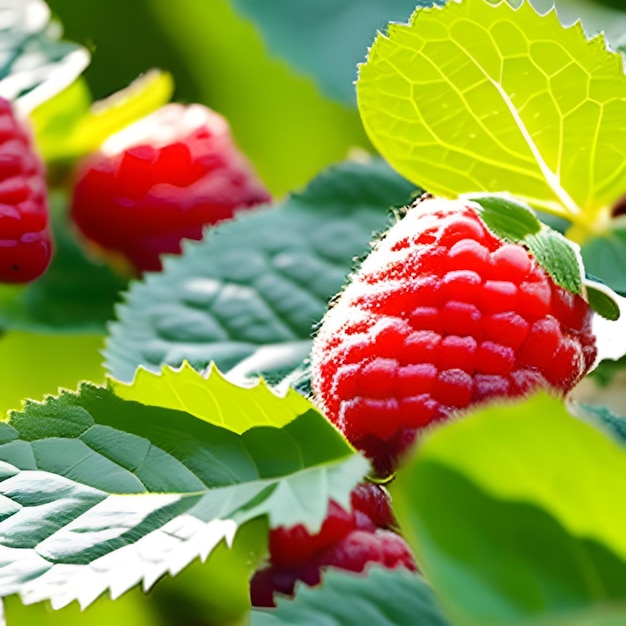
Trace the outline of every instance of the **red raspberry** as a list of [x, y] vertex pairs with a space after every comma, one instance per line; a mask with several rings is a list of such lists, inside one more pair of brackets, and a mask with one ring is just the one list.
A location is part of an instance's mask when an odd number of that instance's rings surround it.
[[188, 106], [169, 104], [109, 138], [98, 153], [86, 159], [79, 169], [71, 211], [72, 218], [84, 236], [107, 254], [118, 253], [140, 271], [161, 270], [160, 254], [181, 253], [181, 239], [201, 239], [204, 227], [232, 217], [237, 210], [268, 202], [270, 196], [234, 143], [226, 120], [214, 111], [197, 104]]
[[16, 116], [9, 101], [0, 97], [0, 282], [23, 283], [32, 281], [44, 273], [50, 263], [52, 251], [44, 164], [34, 150], [29, 130]]
[[416, 569], [411, 550], [401, 537], [388, 529], [396, 526], [388, 494], [383, 487], [369, 483], [357, 486], [351, 495], [351, 510], [350, 514], [331, 501], [327, 517], [318, 533], [311, 535], [302, 524], [291, 528], [281, 527], [270, 532], [269, 544], [270, 552], [270, 564], [256, 572], [251, 582], [251, 598], [253, 606], [274, 606], [274, 592], [292, 596], [297, 580], [312, 586], [320, 583], [322, 570], [328, 566], [361, 573], [369, 563], [377, 563], [387, 568], [405, 567], [411, 570]]
[[488, 231], [475, 208], [469, 203], [432, 198], [420, 201], [381, 240], [325, 317], [314, 341], [312, 357], [312, 388], [327, 417], [371, 459], [378, 474], [387, 475], [394, 469], [399, 455], [413, 443], [418, 430], [457, 411], [491, 399], [522, 396], [541, 386], [561, 395], [569, 391], [593, 365], [596, 355], [595, 339], [591, 331], [592, 310], [582, 298], [558, 286], [523, 246], [502, 241]]

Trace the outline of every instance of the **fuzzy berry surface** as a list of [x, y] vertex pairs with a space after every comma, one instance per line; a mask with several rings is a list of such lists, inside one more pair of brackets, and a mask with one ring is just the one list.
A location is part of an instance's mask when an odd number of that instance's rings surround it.
[[597, 353], [591, 326], [592, 310], [582, 298], [558, 286], [523, 246], [504, 242], [489, 232], [471, 203], [429, 197], [417, 202], [380, 240], [333, 307], [327, 313], [314, 340], [312, 359], [312, 389], [324, 412], [346, 437], [372, 460], [375, 471], [382, 475], [392, 473], [402, 452], [412, 444], [419, 430], [458, 411], [495, 399], [521, 397], [541, 387], [564, 396], [593, 365]]
[[16, 116], [11, 103], [0, 97], [0, 282], [13, 283], [26, 283], [34, 280], [43, 274], [49, 265], [52, 254], [52, 245], [49, 224], [49, 215], [44, 163], [34, 149], [29, 128]]
[[311, 534], [302, 524], [287, 528], [282, 527], [272, 530], [269, 537], [270, 562], [256, 572], [251, 582], [251, 601], [254, 606], [266, 607], [273, 606], [275, 593], [291, 596], [298, 581], [313, 586], [320, 583], [323, 570], [329, 566], [357, 573], [363, 572], [368, 565], [377, 564], [389, 569], [401, 567], [414, 571], [416, 566], [410, 549], [402, 537], [395, 532], [396, 522], [392, 512], [389, 496], [384, 488], [371, 483], [363, 483], [355, 488], [351, 494], [351, 511], [346, 511], [333, 501], [329, 503], [328, 513], [319, 532]]
[[180, 254], [182, 239], [201, 239], [204, 227], [233, 217], [236, 211], [255, 206], [270, 200], [270, 196], [248, 161], [234, 143], [227, 121], [217, 113], [201, 105], [169, 104], [109, 138], [98, 153], [89, 157], [79, 166], [72, 199], [71, 216], [82, 235], [104, 253], [119, 256], [140, 272], [161, 270], [161, 254]]

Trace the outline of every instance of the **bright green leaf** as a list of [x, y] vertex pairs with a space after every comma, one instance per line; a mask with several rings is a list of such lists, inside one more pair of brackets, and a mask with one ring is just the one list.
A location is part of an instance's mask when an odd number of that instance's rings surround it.
[[448, 626], [448, 622], [441, 612], [430, 587], [422, 578], [402, 569], [391, 571], [378, 566], [372, 566], [366, 576], [331, 569], [324, 575], [322, 587], [310, 588], [300, 584], [294, 600], [279, 600], [277, 609], [269, 611], [256, 610], [252, 612], [251, 626], [306, 626], [317, 624], [328, 626], [361, 626], [365, 625], [388, 626]]
[[610, 206], [626, 189], [626, 162], [623, 158], [623, 147], [626, 143], [626, 83], [620, 54], [608, 52], [601, 36], [588, 42], [579, 24], [564, 30], [554, 12], [541, 17], [527, 1], [516, 11], [503, 1], [495, 6], [484, 0], [449, 1], [443, 8], [417, 9], [409, 24], [390, 24], [388, 35], [379, 34], [361, 71], [357, 87], [359, 107], [366, 129], [376, 147], [399, 172], [431, 192], [450, 197], [469, 192], [508, 192], [535, 207], [561, 215], [584, 229], [603, 230]]
[[408, 467], [401, 471], [392, 492], [397, 511], [410, 543], [417, 548], [419, 562], [456, 624], [526, 624], [528, 619], [552, 617], [626, 601], [623, 579], [626, 574], [626, 538], [623, 529], [626, 518], [626, 504], [621, 496], [626, 486], [626, 451], [603, 433], [567, 414], [562, 402], [542, 394], [519, 403], [481, 409], [475, 414], [436, 430], [425, 441]]
[[[78, 393], [66, 392], [41, 404], [30, 402], [0, 427], [0, 489], [3, 512], [0, 523], [0, 597], [18, 593], [26, 603], [49, 599], [56, 608], [77, 599], [84, 607], [109, 588], [113, 598], [141, 582], [146, 589], [167, 572], [175, 574], [199, 557], [205, 560], [220, 543], [231, 544], [241, 525], [266, 515], [271, 526], [303, 523], [314, 531], [321, 526], [330, 498], [347, 507], [350, 491], [367, 470], [367, 462], [355, 454], [343, 438], [312, 406], [281, 428], [255, 427], [240, 435], [183, 412], [120, 399], [104, 388], [84, 385]], [[255, 390], [238, 389], [243, 402]], [[265, 532], [259, 532], [256, 541], [265, 542]]]
[[414, 187], [394, 173], [380, 160], [364, 164], [348, 162], [330, 169], [314, 180], [307, 189], [272, 208], [247, 212], [209, 231], [201, 243], [187, 243], [182, 256], [166, 258], [162, 274], [148, 274], [143, 282], [133, 283], [118, 311], [119, 322], [113, 325], [105, 354], [109, 372], [120, 381], [131, 381], [138, 366], [158, 372], [164, 364], [177, 367], [186, 359], [195, 369], [204, 369], [212, 360], [231, 379], [241, 379], [261, 373], [277, 378], [290, 371], [309, 355], [311, 332], [326, 311], [328, 300], [339, 291], [353, 265], [353, 258], [366, 252], [373, 232], [383, 229], [389, 220], [388, 207], [409, 201]]
[[212, 364], [207, 374], [202, 375], [185, 362], [178, 371], [165, 366], [159, 375], [140, 368], [131, 384], [125, 384], [110, 378], [109, 385], [116, 395], [127, 400], [132, 400], [146, 404], [184, 411], [213, 424], [240, 434], [256, 426], [282, 427], [310, 408], [310, 402], [293, 389], [288, 389], [284, 397], [277, 396], [261, 378], [245, 395], [241, 395], [241, 388], [229, 381]]
[[620, 306], [616, 299], [617, 294], [605, 285], [588, 277], [585, 281], [585, 286], [587, 293], [587, 298], [592, 308], [603, 317], [612, 321], [616, 321], [620, 318], [621, 314]]
[[66, 87], [82, 72], [89, 62], [89, 56], [86, 50], [75, 44], [59, 40], [59, 29], [54, 25], [49, 24], [50, 12], [46, 4], [41, 0], [4, 0], [2, 7], [2, 21], [0, 25], [0, 96], [10, 100], [18, 100], [21, 110], [27, 112]]

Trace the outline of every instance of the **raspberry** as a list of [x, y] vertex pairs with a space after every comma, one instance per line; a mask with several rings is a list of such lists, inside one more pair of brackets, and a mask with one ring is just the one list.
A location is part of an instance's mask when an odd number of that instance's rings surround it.
[[473, 205], [459, 201], [430, 198], [420, 200], [378, 243], [324, 319], [314, 340], [312, 359], [312, 387], [317, 400], [328, 417], [354, 445], [370, 458], [378, 475], [389, 475], [394, 469], [402, 452], [412, 444], [419, 430], [458, 411], [498, 398], [520, 397], [542, 387], [564, 396], [593, 365], [597, 353], [591, 328], [592, 310], [582, 298], [558, 286], [523, 246], [502, 241], [488, 231]]
[[85, 238], [109, 256], [119, 256], [140, 271], [161, 270], [160, 254], [180, 254], [182, 238], [201, 240], [204, 227], [232, 217], [236, 211], [269, 201], [270, 196], [232, 140], [227, 122], [222, 116], [201, 105], [169, 104], [109, 138], [98, 153], [87, 158], [79, 167], [70, 214]]
[[23, 283], [32, 281], [44, 273], [50, 263], [52, 251], [44, 164], [34, 150], [29, 130], [17, 118], [9, 101], [0, 97], [0, 282]]
[[274, 606], [274, 593], [292, 595], [296, 582], [301, 581], [311, 586], [320, 584], [323, 568], [334, 567], [354, 572], [362, 572], [369, 563], [377, 563], [387, 568], [405, 567], [410, 570], [416, 569], [412, 554], [406, 542], [397, 534], [391, 531], [396, 525], [387, 492], [382, 487], [369, 483], [356, 486], [351, 495], [351, 512], [345, 511], [334, 502], [330, 502], [328, 514], [319, 532], [312, 536], [302, 524], [289, 528], [281, 527], [271, 531], [269, 539], [270, 563], [256, 572], [251, 582], [251, 598], [253, 606]]

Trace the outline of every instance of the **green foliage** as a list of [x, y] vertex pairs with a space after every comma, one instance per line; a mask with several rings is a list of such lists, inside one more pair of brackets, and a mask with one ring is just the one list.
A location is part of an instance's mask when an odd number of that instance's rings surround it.
[[342, 286], [356, 256], [365, 253], [373, 232], [382, 229], [388, 221], [387, 209], [394, 204], [407, 203], [414, 188], [378, 160], [366, 164], [344, 163], [321, 174], [307, 189], [272, 208], [242, 213], [236, 219], [209, 230], [203, 242], [186, 244], [182, 257], [166, 258], [163, 273], [147, 275], [145, 281], [132, 284], [124, 305], [118, 308], [119, 323], [112, 325], [106, 351], [107, 368], [116, 379], [131, 381], [138, 366], [158, 372], [163, 364], [178, 366], [186, 359], [194, 368], [203, 369], [212, 361], [231, 378], [268, 374], [278, 377], [296, 367], [309, 353], [311, 333], [327, 308], [327, 302]]
[[[0, 597], [18, 592], [27, 603], [49, 598], [57, 608], [76, 599], [85, 607], [108, 588], [114, 597], [141, 582], [146, 589], [165, 573], [176, 573], [196, 558], [206, 559], [223, 540], [230, 546], [240, 526], [264, 515], [272, 526], [304, 523], [313, 530], [320, 527], [330, 498], [346, 505], [349, 491], [367, 469], [367, 463], [353, 452], [336, 430], [312, 408], [281, 427], [255, 427], [240, 435], [181, 411], [148, 406], [118, 398], [104, 388], [86, 385], [77, 393], [65, 392], [42, 403], [29, 403], [0, 427], [0, 486], [5, 510], [0, 525]], [[256, 541], [265, 542], [265, 531], [257, 526]], [[239, 388], [241, 398], [256, 391]]]
[[313, 77], [327, 95], [352, 106], [355, 100], [354, 85], [357, 64], [363, 60], [366, 50], [382, 24], [390, 21], [403, 20], [418, 6], [429, 6], [433, 4], [443, 4], [446, 0], [392, 0], [382, 3], [377, 0], [301, 0], [295, 3], [288, 0], [276, 0], [268, 12], [266, 5], [250, 0], [234, 0], [235, 6], [247, 17], [255, 21], [271, 49], [281, 55], [297, 69]]
[[584, 237], [587, 229], [600, 231], [606, 227], [609, 208], [626, 186], [626, 165], [622, 157], [626, 131], [620, 120], [626, 115], [626, 83], [620, 55], [608, 52], [601, 37], [588, 43], [580, 24], [564, 30], [554, 12], [541, 17], [528, 2], [513, 10], [506, 2], [495, 6], [484, 0], [465, 0], [437, 8], [416, 10], [410, 25], [391, 23], [387, 37], [379, 34], [360, 73], [357, 89], [359, 106], [366, 129], [374, 144], [399, 172], [437, 195], [454, 196], [460, 193], [507, 191], [533, 206], [568, 218], [579, 226], [578, 235]]
[[448, 622], [441, 613], [431, 589], [422, 578], [402, 569], [391, 571], [374, 565], [368, 571], [366, 576], [330, 570], [325, 574], [321, 588], [312, 589], [301, 585], [294, 600], [279, 600], [277, 609], [270, 611], [253, 611], [251, 626], [301, 626], [322, 623], [326, 626], [361, 626], [369, 623], [384, 626], [448, 626]]
[[622, 582], [626, 573], [626, 542], [623, 531], [626, 509], [620, 494], [624, 488], [626, 454], [622, 447], [595, 429], [569, 415], [560, 401], [541, 394], [520, 403], [481, 409], [473, 415], [435, 431], [426, 440], [409, 466], [401, 472], [393, 491], [402, 526], [418, 552], [420, 564], [456, 624], [524, 624], [539, 618], [559, 620], [570, 613], [595, 609], [605, 611], [611, 603], [626, 603], [626, 595]]

